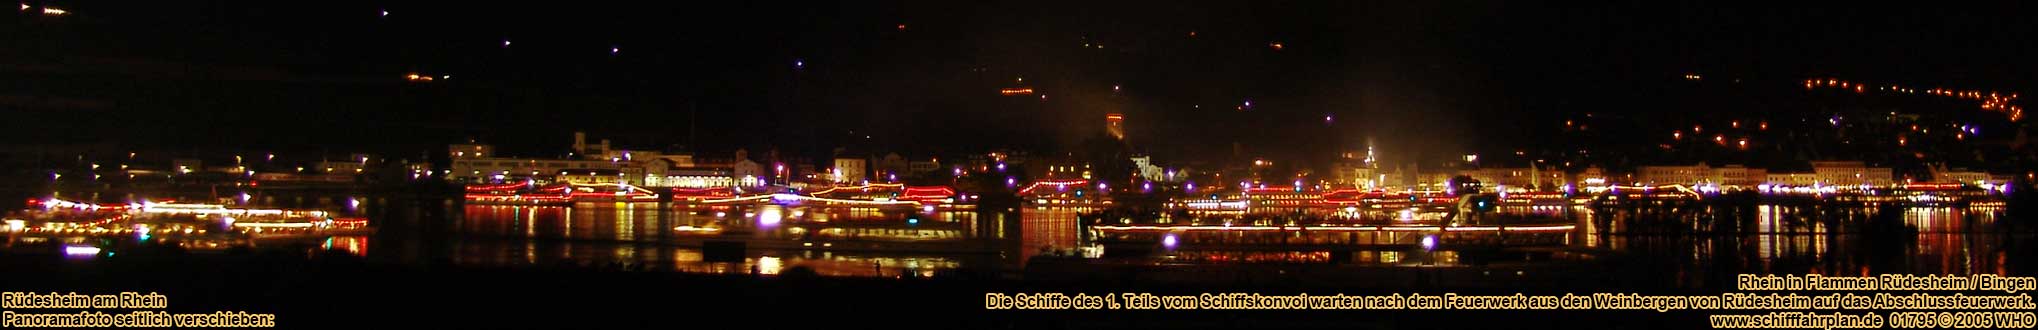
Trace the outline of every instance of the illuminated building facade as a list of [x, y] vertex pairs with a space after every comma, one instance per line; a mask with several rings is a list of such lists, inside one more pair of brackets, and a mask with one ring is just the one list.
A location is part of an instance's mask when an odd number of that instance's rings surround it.
[[2004, 185], [2012, 181], [2014, 177], [1992, 175], [1988, 173], [1979, 171], [1972, 171], [1962, 168], [1949, 168], [1942, 164], [1930, 167], [1932, 177], [1930, 181], [1941, 183], [1958, 183], [1971, 185], [1984, 186]]
[[1596, 166], [1592, 166], [1578, 172], [1574, 177], [1573, 181], [1576, 188], [1581, 190], [1590, 189], [1602, 188], [1610, 184], [1608, 176], [1605, 170]]
[[837, 183], [861, 183], [867, 180], [868, 161], [862, 158], [844, 157], [838, 157], [833, 160], [833, 166], [831, 170], [829, 181]]
[[1811, 186], [1819, 183], [1819, 176], [1812, 173], [1803, 173], [1785, 172], [1783, 173], [1769, 173], [1765, 175], [1765, 183], [1776, 185], [1803, 186]]
[[1739, 165], [1726, 165], [1713, 169], [1713, 182], [1719, 185], [1745, 187], [1755, 186], [1764, 182], [1767, 178], [1767, 173], [1766, 169], [1758, 168], [1751, 168]]
[[1374, 166], [1373, 149], [1369, 146], [1367, 151], [1363, 153], [1350, 151], [1342, 153], [1339, 159], [1333, 163], [1331, 177], [1335, 185], [1341, 187], [1347, 187], [1370, 190], [1384, 188], [1386, 179], [1384, 173]]
[[1689, 185], [1704, 184], [1744, 187], [1752, 187], [1771, 180], [1766, 169], [1750, 168], [1740, 165], [1729, 165], [1713, 167], [1700, 163], [1691, 165], [1655, 166], [1643, 166], [1638, 168], [1637, 183], [1658, 185], [1679, 184]]
[[942, 169], [942, 164], [938, 158], [929, 158], [926, 160], [913, 160], [908, 162], [908, 170], [914, 175], [926, 175], [938, 171]]
[[1894, 174], [1892, 168], [1882, 167], [1871, 167], [1860, 161], [1812, 161], [1812, 168], [1819, 181], [1826, 184], [1849, 185], [1867, 184], [1872, 185], [1886, 185], [1894, 183]]
[[1710, 181], [1712, 176], [1712, 169], [1703, 163], [1692, 165], [1653, 166], [1642, 166], [1637, 169], [1637, 183], [1648, 185], [1686, 184], [1691, 184]]
[[881, 157], [874, 159], [869, 163], [875, 165], [872, 174], [877, 177], [878, 181], [891, 182], [895, 181], [899, 177], [904, 176], [911, 177], [910, 173], [909, 162], [903, 157], [896, 153], [889, 153]]
[[532, 159], [497, 157], [453, 157], [449, 171], [445, 176], [447, 180], [455, 182], [491, 182], [531, 180], [546, 181], [559, 180], [553, 177], [559, 173], [577, 169], [582, 170], [593, 169], [619, 172], [626, 164], [604, 160]]
[[[449, 181], [473, 183], [531, 181], [544, 183], [559, 182], [589, 182], [626, 183], [634, 185], [648, 185], [655, 182], [663, 182], [663, 169], [676, 166], [692, 166], [691, 155], [666, 155], [656, 152], [612, 149], [608, 140], [592, 145], [587, 144], [585, 132], [575, 132], [572, 153], [579, 158], [557, 159], [545, 159], [501, 157], [491, 145], [474, 143], [448, 145], [449, 169], [444, 178]], [[584, 175], [586, 171], [613, 172], [621, 178], [594, 178], [602, 175]], [[340, 169], [335, 162], [335, 171]]]
[[[1503, 186], [1513, 189], [1526, 189], [1537, 186], [1536, 174], [1537, 170], [1531, 167], [1523, 167], [1521, 168], [1485, 168], [1462, 171], [1461, 175], [1468, 176], [1488, 187]], [[1544, 179], [1553, 179], [1548, 176]]]
[[365, 162], [347, 161], [320, 161], [313, 166], [323, 173], [336, 174], [354, 174], [363, 172], [365, 168]]
[[466, 158], [487, 158], [495, 154], [495, 150], [491, 145], [483, 144], [453, 144], [448, 146], [448, 154], [450, 158], [456, 160]]
[[726, 188], [735, 186], [737, 182], [729, 169], [719, 168], [676, 168], [666, 170], [662, 176], [652, 176], [657, 180], [649, 180], [643, 185], [657, 187], [706, 188]]
[[1043, 171], [1034, 171], [1032, 172], [1043, 173], [1043, 177], [1049, 179], [1091, 179], [1092, 174], [1088, 163], [1078, 161], [1071, 159], [1057, 160], [1042, 162], [1044, 166]]
[[753, 187], [762, 186], [768, 183], [771, 175], [763, 164], [757, 162], [750, 159], [747, 150], [740, 149], [735, 152], [735, 161], [730, 164], [730, 177], [734, 180], [736, 185]]
[[1129, 158], [1133, 163], [1138, 174], [1143, 178], [1149, 181], [1158, 181], [1167, 182], [1170, 177], [1163, 168], [1152, 163], [1151, 156], [1144, 155]]
[[1449, 180], [1453, 173], [1449, 172], [1421, 172], [1417, 166], [1398, 170], [1393, 173], [1389, 173], [1385, 175], [1387, 183], [1383, 187], [1389, 189], [1424, 191], [1438, 191], [1447, 188]]

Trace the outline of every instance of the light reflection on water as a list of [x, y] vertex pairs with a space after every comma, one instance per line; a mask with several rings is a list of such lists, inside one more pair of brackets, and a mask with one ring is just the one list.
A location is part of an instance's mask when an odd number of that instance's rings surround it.
[[[1695, 277], [1724, 272], [1855, 274], [1870, 273], [2005, 273], [2008, 266], [2002, 235], [1987, 231], [1996, 224], [1999, 209], [1973, 211], [1957, 208], [1852, 208], [1762, 205], [1742, 210], [1717, 210], [1706, 207], [1601, 214], [1584, 207], [1519, 207], [1501, 211], [1573, 218], [1580, 226], [1563, 246], [1574, 250], [1643, 256], [1677, 270], [1674, 275]], [[658, 210], [653, 203], [565, 206], [465, 206], [458, 230], [465, 236], [507, 239], [508, 244], [485, 241], [459, 241], [461, 262], [477, 264], [620, 264], [681, 271], [715, 273], [779, 272], [801, 265], [824, 275], [893, 276], [908, 269], [923, 273], [962, 267], [1015, 267], [1036, 256], [1054, 254], [1085, 244], [1076, 221], [1085, 210], [1061, 208], [1020, 208], [1016, 232], [1008, 233], [998, 214], [979, 224], [975, 211], [943, 211], [925, 215], [930, 223], [965, 223], [976, 240], [996, 242], [1016, 239], [1016, 258], [955, 256], [929, 251], [915, 257], [888, 252], [752, 251], [739, 263], [710, 263], [701, 261], [699, 249], [658, 244], [683, 239], [664, 229], [678, 225], [743, 227], [761, 215], [757, 210], [727, 209]], [[1438, 251], [1434, 257], [1408, 258], [1409, 251], [1369, 251], [1346, 256], [1302, 251], [1165, 253], [1155, 257], [1175, 261], [1254, 264], [1260, 263], [1341, 263], [1402, 266], [1414, 262], [1453, 265], [1458, 259], [1452, 251]], [[785, 213], [788, 223], [825, 219], [842, 223], [899, 216], [885, 211], [800, 208]], [[1871, 226], [1875, 219], [1901, 220], [1897, 229]], [[1723, 228], [1721, 222], [1747, 217], [1746, 228]], [[1326, 262], [1327, 257], [1353, 259]]]
[[[1890, 273], [1972, 274], [2007, 274], [2027, 262], [2011, 256], [2015, 239], [2029, 240], [2031, 235], [2004, 232], [2000, 208], [1918, 207], [1850, 207], [1759, 205], [1743, 211], [1702, 208], [1693, 210], [1598, 213], [1586, 208], [1575, 209], [1582, 233], [1574, 246], [1646, 257], [1658, 265], [1676, 269], [1673, 275], [1687, 281], [1738, 273], [1806, 273], [1861, 276]], [[1726, 222], [1739, 216], [1751, 217], [1747, 228], [1723, 228]]]
[[823, 276], [897, 277], [908, 270], [918, 276], [933, 276], [937, 271], [962, 267], [963, 263], [956, 257], [814, 251], [751, 251], [739, 262], [708, 262], [700, 249], [673, 245], [588, 241], [506, 240], [457, 240], [449, 242], [451, 262], [460, 265], [500, 267], [548, 267], [681, 272], [711, 274], [781, 274], [796, 267], [803, 267]]
[[[457, 264], [483, 266], [586, 267], [733, 274], [781, 274], [800, 267], [825, 276], [896, 276], [907, 272], [923, 276], [950, 269], [1012, 270], [1024, 266], [1029, 259], [1086, 244], [1076, 221], [1087, 209], [1021, 207], [1011, 214], [970, 210], [907, 211], [860, 208], [789, 207], [781, 210], [782, 226], [816, 228], [819, 222], [849, 227], [871, 237], [894, 239], [913, 235], [912, 227], [902, 227], [907, 216], [917, 214], [923, 228], [947, 228], [960, 236], [933, 238], [938, 241], [981, 242], [993, 252], [976, 254], [946, 253], [943, 248], [872, 251], [751, 248], [737, 260], [709, 263], [692, 239], [672, 228], [718, 226], [729, 231], [758, 230], [759, 210], [740, 208], [658, 208], [656, 203], [586, 203], [569, 206], [509, 206], [461, 205], [456, 201], [418, 201], [393, 197], [318, 196], [290, 197], [261, 195], [255, 200], [294, 207], [329, 208], [350, 216], [364, 216], [383, 229], [372, 236], [338, 236], [313, 242], [317, 248], [382, 260], [425, 262], [443, 259]], [[1903, 208], [1755, 205], [1738, 208], [1694, 207], [1605, 212], [1583, 207], [1508, 207], [1501, 211], [1571, 218], [1579, 226], [1562, 249], [1638, 257], [1636, 267], [1652, 267], [1652, 273], [1685, 280], [1739, 273], [1806, 273], [1839, 274], [1926, 273], [1954, 274], [2028, 272], [2028, 254], [2018, 251], [2019, 241], [2030, 241], [2030, 234], [2003, 234], [2003, 208]], [[1289, 263], [1346, 263], [1360, 265], [1457, 264], [1459, 255], [1452, 251], [1365, 251], [1345, 256], [1299, 249], [1294, 251], [1174, 253], [1173, 261], [1246, 264]], [[780, 231], [758, 231], [752, 238], [768, 240], [797, 240], [801, 237]], [[1723, 225], [1741, 218], [1740, 225]]]
[[1021, 212], [1022, 230], [1021, 251], [1022, 259], [1029, 258], [1042, 254], [1065, 253], [1069, 249], [1077, 247], [1080, 238], [1077, 217], [1084, 210], [1071, 208], [1026, 208]]
[[[824, 276], [932, 276], [938, 271], [994, 262], [995, 256], [957, 255], [940, 251], [832, 251], [825, 249], [775, 249], [755, 246], [747, 250], [740, 261], [709, 262], [697, 244], [706, 239], [750, 239], [753, 246], [777, 241], [794, 242], [843, 233], [859, 233], [866, 237], [891, 234], [888, 238], [906, 237], [941, 228], [955, 228], [940, 233], [965, 232], [974, 226], [974, 211], [879, 210], [866, 208], [786, 207], [690, 207], [682, 205], [661, 209], [657, 203], [583, 203], [570, 206], [464, 205], [452, 228], [457, 238], [451, 241], [450, 260], [457, 264], [492, 266], [584, 267], [722, 274], [780, 274], [799, 267]], [[704, 237], [673, 230], [681, 226], [715, 228], [732, 233], [750, 231], [755, 233]], [[967, 241], [972, 238], [934, 235], [933, 240]], [[850, 229], [823, 230], [819, 227]]]

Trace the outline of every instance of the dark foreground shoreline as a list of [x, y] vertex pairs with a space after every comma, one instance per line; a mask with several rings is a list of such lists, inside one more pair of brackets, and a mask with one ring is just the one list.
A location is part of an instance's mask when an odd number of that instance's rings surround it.
[[[1478, 294], [1558, 294], [1571, 293], [1716, 294], [1720, 292], [1672, 291], [1626, 288], [1657, 283], [1607, 281], [1618, 274], [1567, 273], [1537, 281], [1508, 281], [1503, 271], [1476, 287], [1451, 287], [1442, 270], [1383, 268], [1376, 284], [1328, 287], [1274, 278], [1189, 285], [1141, 279], [1139, 270], [1104, 268], [1098, 274], [1117, 274], [1118, 279], [1012, 279], [997, 274], [957, 274], [927, 278], [845, 278], [812, 276], [795, 271], [776, 276], [712, 275], [576, 267], [532, 268], [472, 267], [435, 263], [420, 265], [382, 264], [340, 255], [306, 256], [252, 251], [223, 254], [138, 255], [74, 261], [57, 254], [13, 251], [0, 255], [0, 269], [5, 269], [4, 291], [78, 294], [157, 293], [167, 296], [171, 313], [249, 312], [275, 314], [282, 328], [693, 328], [697, 327], [784, 328], [987, 328], [991, 329], [1282, 328], [1400, 329], [1413, 328], [1705, 328], [1703, 313], [1616, 310], [1582, 311], [1244, 310], [986, 310], [986, 294], [1053, 293], [1094, 295], [1136, 293], [1163, 295], [1242, 292], [1273, 295]], [[17, 313], [64, 313], [78, 310], [8, 309]]]

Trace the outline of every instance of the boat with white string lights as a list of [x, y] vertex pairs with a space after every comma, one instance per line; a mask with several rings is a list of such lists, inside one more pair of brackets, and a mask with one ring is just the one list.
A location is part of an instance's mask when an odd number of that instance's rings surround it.
[[46, 198], [28, 200], [30, 208], [16, 212], [5, 219], [5, 230], [12, 238], [32, 240], [68, 237], [133, 237], [139, 239], [167, 239], [236, 237], [254, 239], [293, 238], [322, 238], [337, 235], [364, 235], [376, 231], [367, 218], [335, 215], [325, 210], [233, 208], [218, 204], [207, 204], [143, 201], [127, 204], [99, 204]]

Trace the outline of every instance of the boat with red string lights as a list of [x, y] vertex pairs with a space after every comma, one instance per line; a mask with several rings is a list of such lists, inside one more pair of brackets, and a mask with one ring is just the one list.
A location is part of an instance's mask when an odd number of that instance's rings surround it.
[[747, 196], [752, 198], [767, 199], [775, 203], [797, 203], [801, 202], [831, 204], [936, 209], [949, 209], [970, 208], [974, 206], [973, 196], [957, 192], [954, 188], [946, 186], [909, 186], [902, 184], [891, 184], [873, 183], [856, 186], [837, 186], [820, 190], [804, 195], [785, 193]]
[[660, 193], [640, 187], [624, 184], [556, 184], [540, 186], [533, 181], [527, 181], [522, 183], [513, 183], [489, 185], [472, 185], [465, 187], [464, 200], [470, 204], [499, 205], [564, 205], [580, 202], [655, 202], [660, 200]]

